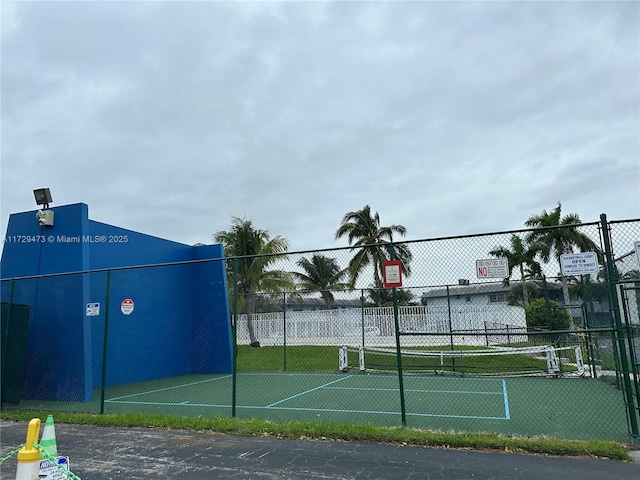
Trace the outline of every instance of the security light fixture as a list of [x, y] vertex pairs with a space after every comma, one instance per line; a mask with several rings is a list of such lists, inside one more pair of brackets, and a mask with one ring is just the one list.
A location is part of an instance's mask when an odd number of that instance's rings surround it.
[[53, 226], [54, 216], [54, 210], [37, 210], [36, 217], [38, 221], [39, 226], [43, 227], [44, 226]]
[[52, 203], [52, 199], [51, 194], [49, 188], [41, 188], [39, 189], [35, 189], [33, 190], [35, 198], [37, 205], [43, 205], [43, 208], [49, 208], [49, 204]]

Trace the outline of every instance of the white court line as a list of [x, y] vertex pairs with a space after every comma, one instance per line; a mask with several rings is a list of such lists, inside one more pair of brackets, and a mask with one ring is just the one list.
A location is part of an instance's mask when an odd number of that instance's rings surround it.
[[347, 376], [314, 388], [305, 391], [278, 401], [266, 406], [265, 408], [271, 408], [274, 406], [292, 399], [323, 388], [336, 383], [347, 379], [352, 377], [352, 375]]
[[[334, 384], [353, 377], [353, 375], [349, 375], [278, 401], [266, 406], [246, 406], [236, 405], [236, 408], [247, 409], [265, 409], [299, 411], [341, 413], [388, 415], [400, 415], [400, 412], [390, 411], [381, 411], [310, 408], [278, 407], [276, 405], [323, 388], [337, 390], [391, 391], [397, 392], [397, 389], [366, 388], [360, 387], [329, 387]], [[454, 393], [471, 394], [502, 395], [504, 400], [505, 417], [457, 415], [418, 413], [405, 413], [409, 416], [426, 417], [473, 419], [504, 420], [511, 420], [507, 392], [506, 381], [502, 378], [502, 392], [496, 392], [429, 390], [406, 389], [407, 392], [430, 393]], [[154, 390], [112, 398], [104, 401], [108, 403], [146, 405], [183, 406], [218, 408], [231, 408], [231, 405], [193, 403], [185, 402], [154, 402], [132, 401], [119, 401], [122, 399], [189, 386], [215, 381], [231, 377], [231, 375], [225, 376]]]
[[145, 391], [127, 395], [112, 398], [108, 400], [105, 400], [105, 402], [113, 402], [117, 400], [148, 394], [180, 388], [206, 383], [223, 379], [232, 377], [229, 375], [225, 375], [227, 376], [218, 377], [210, 379], [173, 386], [154, 390]]
[[506, 381], [505, 379], [502, 379], [503, 393], [504, 405], [505, 411], [505, 415], [506, 419], [510, 420], [510, 412], [508, 399]]
[[[461, 393], [461, 394], [484, 395], [503, 395], [503, 391], [497, 392], [466, 391], [458, 390], [434, 390], [412, 389], [406, 389], [405, 387], [404, 391], [407, 392], [430, 393], [451, 393], [456, 394]], [[326, 389], [333, 390], [351, 390], [374, 391], [398, 392], [398, 388], [387, 388], [389, 389], [381, 388], [355, 387], [329, 387]]]
[[[371, 414], [379, 414], [400, 415], [401, 413], [397, 411], [378, 411], [356, 410], [326, 409], [299, 408], [287, 407], [275, 407], [272, 409], [299, 411], [328, 412], [335, 413], [348, 413]], [[445, 414], [439, 414], [417, 413], [406, 412], [406, 416], [429, 417], [451, 418], [472, 419], [480, 419], [503, 420], [509, 420], [505, 417], [483, 416], [455, 415]]]
[[[285, 407], [267, 407], [257, 406], [237, 405], [236, 408], [243, 409], [264, 409], [288, 411], [300, 411], [317, 412], [338, 413], [361, 414], [386, 415], [400, 415], [399, 411], [354, 410], [338, 409], [303, 408]], [[407, 416], [422, 417], [448, 418], [467, 419], [502, 420], [510, 420], [510, 418], [489, 416], [454, 415], [446, 414], [438, 414], [416, 413], [406, 412]], [[148, 402], [126, 401], [114, 401], [109, 403], [125, 404], [146, 405], [173, 406], [185, 406], [184, 404], [172, 402]], [[194, 403], [187, 405], [191, 407], [218, 408], [231, 408], [231, 405], [205, 404]]]
[[[157, 402], [135, 401], [106, 400], [105, 399], [105, 403], [123, 404], [130, 405], [145, 405], [168, 406], [186, 406], [193, 407], [216, 408], [231, 408], [231, 405], [216, 404], [212, 404], [175, 402]], [[262, 407], [252, 407], [255, 408], [264, 408]], [[238, 406], [236, 408], [243, 408]], [[248, 408], [250, 407], [243, 407]]]

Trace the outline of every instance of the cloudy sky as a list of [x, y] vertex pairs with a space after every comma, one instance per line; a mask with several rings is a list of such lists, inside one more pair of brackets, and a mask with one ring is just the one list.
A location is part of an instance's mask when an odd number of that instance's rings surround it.
[[1, 2], [1, 231], [4, 236], [9, 213], [35, 209], [32, 189], [50, 186], [54, 205], [87, 202], [91, 219], [190, 244], [209, 243], [214, 232], [228, 228], [233, 215], [253, 219], [255, 226], [288, 238], [291, 250], [319, 249], [347, 245], [333, 237], [344, 213], [370, 204], [385, 224], [404, 224], [411, 239], [518, 229], [530, 215], [554, 208], [559, 200], [565, 213], [578, 213], [584, 222], [596, 221], [603, 211], [611, 220], [640, 218], [640, 2], [623, 2], [308, 2], [5, 2]]

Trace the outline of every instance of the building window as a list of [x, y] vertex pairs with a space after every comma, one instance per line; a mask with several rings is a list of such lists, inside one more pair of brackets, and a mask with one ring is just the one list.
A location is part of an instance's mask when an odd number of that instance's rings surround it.
[[466, 302], [471, 302], [471, 296], [467, 295], [469, 296], [464, 297], [466, 298]]
[[492, 303], [505, 303], [507, 300], [507, 296], [505, 292], [501, 293], [491, 294], [489, 296], [489, 302]]

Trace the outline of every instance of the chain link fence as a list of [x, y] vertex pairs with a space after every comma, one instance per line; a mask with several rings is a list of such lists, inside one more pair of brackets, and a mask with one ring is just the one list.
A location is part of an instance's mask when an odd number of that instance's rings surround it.
[[[534, 250], [535, 241], [559, 238], [562, 228], [515, 231], [273, 255], [265, 257], [240, 257], [223, 260], [227, 284], [210, 284], [206, 263], [198, 262], [2, 280], [2, 299], [16, 319], [19, 306], [25, 306], [30, 332], [37, 331], [40, 339], [16, 337], [6, 341], [3, 327], [3, 363], [8, 366], [10, 399], [3, 396], [3, 407], [112, 413], [132, 412], [198, 416], [369, 423], [447, 431], [493, 431], [511, 435], [549, 435], [563, 438], [637, 440], [638, 398], [640, 267], [633, 247], [640, 237], [640, 220], [580, 224], [571, 230], [596, 246], [598, 267], [596, 274], [563, 276], [555, 250]], [[404, 258], [401, 287], [384, 288], [385, 276], [401, 273], [381, 267], [379, 259]], [[224, 298], [225, 312], [195, 298]], [[82, 328], [64, 327], [68, 315], [80, 315]], [[21, 362], [17, 354], [7, 355], [6, 345], [31, 354]], [[126, 315], [123, 300], [136, 296], [133, 313]], [[72, 359], [65, 370], [55, 369], [61, 359]], [[100, 304], [100, 312], [90, 311], [90, 305]]]

